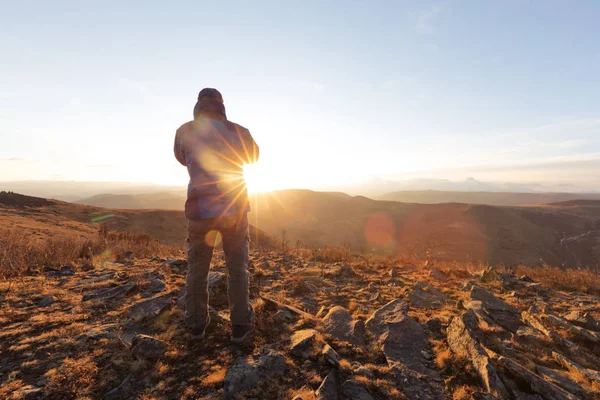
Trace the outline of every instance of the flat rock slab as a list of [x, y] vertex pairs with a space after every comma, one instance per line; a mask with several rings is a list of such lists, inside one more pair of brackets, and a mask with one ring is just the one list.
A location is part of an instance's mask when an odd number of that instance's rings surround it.
[[313, 353], [313, 346], [316, 340], [318, 332], [313, 329], [307, 329], [294, 332], [291, 338], [290, 349], [290, 354], [302, 358], [306, 358], [310, 357]]
[[439, 309], [444, 307], [448, 300], [447, 296], [439, 290], [430, 285], [424, 281], [419, 281], [415, 283], [413, 290], [409, 293], [407, 297], [411, 304], [416, 307], [432, 309], [432, 308]]
[[468, 310], [462, 315], [454, 318], [447, 330], [447, 338], [450, 349], [455, 353], [467, 356], [481, 380], [487, 391], [493, 395], [502, 398], [509, 398], [507, 389], [504, 385], [487, 353], [480, 343], [479, 339], [485, 334], [478, 329], [478, 318], [473, 310]]
[[357, 381], [353, 380], [346, 380], [342, 385], [342, 391], [348, 400], [375, 400], [362, 384]]
[[527, 382], [533, 391], [541, 395], [543, 399], [554, 400], [577, 400], [578, 397], [564, 390], [558, 386], [544, 379], [538, 375], [528, 370], [510, 359], [497, 355], [493, 355], [494, 362], [500, 365], [511, 375], [522, 381]]
[[120, 285], [115, 287], [109, 288], [104, 288], [83, 296], [82, 300], [85, 301], [101, 302], [110, 300], [127, 294], [134, 290], [138, 286], [134, 283], [127, 283], [129, 284]]
[[520, 312], [514, 307], [496, 297], [492, 294], [477, 286], [474, 286], [470, 293], [470, 298], [469, 307], [481, 310], [487, 314], [489, 318], [499, 325], [513, 333], [516, 333], [520, 327], [524, 325], [520, 317]]
[[148, 318], [154, 318], [167, 309], [170, 308], [173, 303], [174, 292], [172, 292], [167, 294], [149, 299], [135, 304], [129, 308], [127, 312], [129, 317], [136, 321], [142, 320]]
[[424, 328], [417, 322], [406, 314], [407, 306], [403, 300], [397, 299], [389, 303], [374, 313], [367, 321], [366, 326], [377, 339], [389, 365], [395, 373], [399, 388], [411, 399], [444, 399], [445, 395], [444, 387], [437, 371], [430, 368], [424, 356], [429, 351], [429, 343]]
[[347, 310], [339, 305], [331, 309], [323, 319], [322, 323], [324, 331], [340, 340], [346, 341], [352, 344], [359, 345], [364, 345], [364, 322], [361, 320], [355, 320]]
[[585, 390], [578, 384], [571, 379], [568, 374], [563, 371], [549, 368], [542, 366], [536, 366], [536, 370], [538, 374], [547, 380], [561, 387], [570, 393], [581, 397], [585, 397]]
[[138, 335], [133, 338], [132, 343], [131, 349], [133, 353], [138, 359], [143, 360], [157, 360], [163, 356], [166, 352], [168, 348], [168, 344], [165, 342], [156, 338], [147, 335]]
[[577, 310], [578, 311], [572, 311], [564, 315], [564, 319], [565, 319], [574, 324], [579, 326], [590, 330], [600, 332], [600, 321], [596, 320], [589, 312]]
[[85, 337], [96, 340], [105, 339], [115, 339], [117, 336], [118, 326], [114, 322], [110, 324], [106, 324], [92, 327], [84, 332], [83, 335]]
[[330, 345], [326, 343], [323, 347], [321, 353], [325, 361], [331, 365], [335, 367], [338, 367], [341, 360], [341, 357]]
[[334, 400], [338, 398], [338, 380], [336, 376], [335, 372], [330, 372], [325, 378], [315, 393], [316, 400]]
[[284, 375], [286, 364], [285, 357], [280, 353], [271, 349], [265, 349], [262, 353], [253, 355], [246, 357], [238, 357], [228, 372], [224, 380], [224, 399], [233, 399], [236, 394], [242, 391], [256, 387], [261, 380], [276, 376]]

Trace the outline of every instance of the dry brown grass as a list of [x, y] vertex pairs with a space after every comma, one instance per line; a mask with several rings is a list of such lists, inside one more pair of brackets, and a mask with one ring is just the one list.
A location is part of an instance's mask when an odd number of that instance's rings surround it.
[[547, 287], [550, 287], [558, 290], [577, 291], [593, 294], [600, 294], [600, 275], [588, 269], [563, 269], [555, 267], [546, 266], [534, 268], [520, 265], [517, 269], [517, 275], [525, 274], [531, 277], [534, 281], [538, 282]]
[[100, 225], [97, 235], [91, 238], [59, 237], [38, 238], [29, 234], [25, 231], [14, 229], [0, 229], [0, 276], [4, 279], [22, 274], [29, 270], [46, 266], [56, 266], [79, 261], [102, 261], [107, 259], [117, 260], [130, 253], [133, 257], [144, 257], [177, 254], [180, 249], [175, 246], [166, 245], [147, 235], [124, 232], [112, 231], [105, 225]]

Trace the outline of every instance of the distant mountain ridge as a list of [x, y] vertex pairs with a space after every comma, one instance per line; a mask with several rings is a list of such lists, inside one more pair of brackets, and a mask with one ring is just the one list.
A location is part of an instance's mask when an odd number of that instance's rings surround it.
[[473, 192], [422, 190], [415, 191], [399, 191], [386, 194], [378, 198], [385, 200], [413, 203], [429, 204], [458, 203], [504, 206], [539, 205], [578, 200], [600, 200], [600, 194], [578, 193], [543, 193], [521, 192]]

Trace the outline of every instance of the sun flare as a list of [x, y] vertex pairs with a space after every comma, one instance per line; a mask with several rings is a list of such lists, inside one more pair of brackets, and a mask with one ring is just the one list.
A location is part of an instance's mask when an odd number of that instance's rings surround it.
[[250, 164], [244, 166], [244, 176], [246, 180], [247, 185], [249, 193], [265, 192], [275, 190], [277, 189], [277, 180], [275, 176], [267, 170], [265, 168], [261, 168], [261, 165], [257, 164]]

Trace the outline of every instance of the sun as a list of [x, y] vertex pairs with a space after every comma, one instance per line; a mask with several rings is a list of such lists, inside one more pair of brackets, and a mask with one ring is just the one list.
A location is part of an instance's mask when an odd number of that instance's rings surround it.
[[244, 166], [244, 175], [247, 185], [249, 193], [265, 192], [277, 189], [277, 177], [259, 164], [250, 164]]

